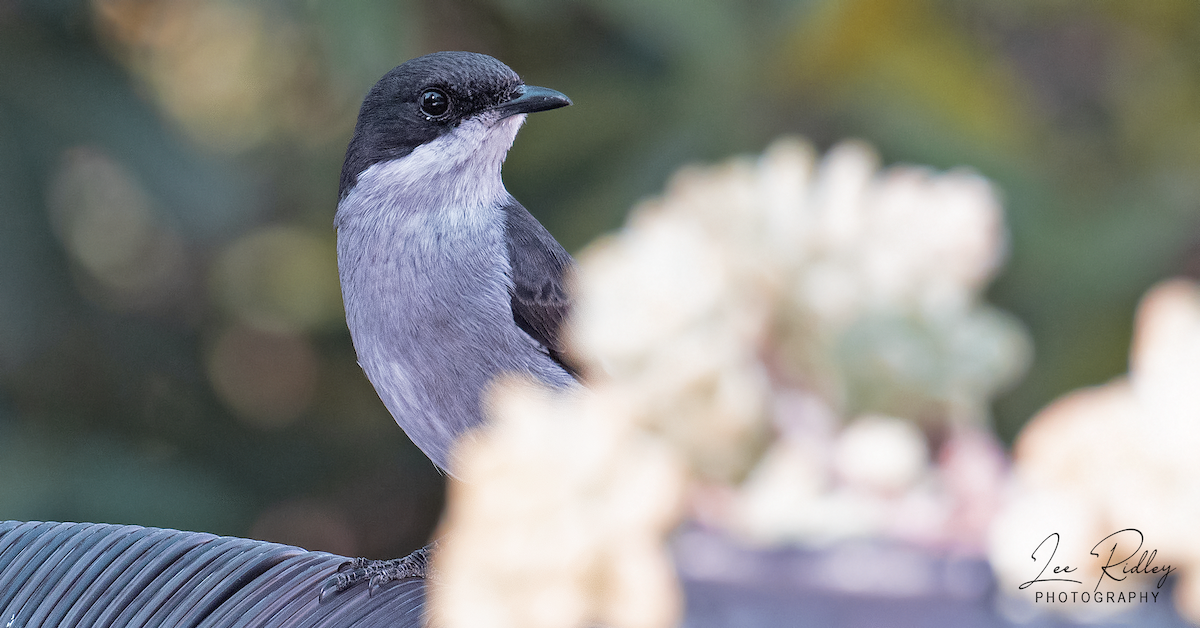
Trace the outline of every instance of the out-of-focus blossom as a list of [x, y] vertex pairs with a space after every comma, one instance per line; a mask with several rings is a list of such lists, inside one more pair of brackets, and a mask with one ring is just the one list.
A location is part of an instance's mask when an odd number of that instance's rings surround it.
[[[762, 158], [682, 171], [664, 195], [636, 207], [625, 230], [599, 242], [580, 255], [569, 341], [591, 389], [587, 394], [556, 395], [503, 387], [495, 407], [495, 424], [462, 449], [447, 519], [447, 542], [436, 563], [443, 579], [431, 600], [446, 625], [667, 626], [679, 611], [662, 543], [684, 513], [763, 542], [823, 543], [855, 536], [883, 536], [979, 552], [1004, 471], [1003, 453], [983, 432], [990, 396], [1022, 372], [1030, 345], [1014, 319], [981, 303], [980, 292], [1004, 258], [1005, 239], [1000, 210], [988, 183], [977, 175], [898, 168], [879, 173], [875, 154], [859, 142], [840, 145], [818, 164], [809, 145], [787, 139], [772, 146]], [[930, 453], [930, 433], [941, 439], [936, 464]]]
[[444, 522], [447, 534], [437, 557], [438, 578], [430, 590], [436, 622], [448, 626], [556, 628], [599, 624], [633, 628], [671, 625], [678, 617], [680, 599], [663, 539], [677, 521], [684, 476], [678, 457], [666, 441], [635, 429], [628, 419], [629, 405], [604, 394], [554, 395], [524, 382], [504, 382], [493, 397], [495, 415], [502, 420], [478, 440], [467, 442], [460, 448], [455, 472], [462, 481], [453, 483]]
[[987, 431], [958, 427], [942, 442], [935, 460], [930, 457], [926, 437], [915, 422], [869, 414], [853, 421], [840, 431], [835, 425], [802, 431], [790, 430], [780, 437], [736, 494], [730, 507], [713, 518], [748, 540], [761, 544], [793, 543], [817, 547], [854, 539], [892, 539], [958, 555], [981, 555], [985, 550], [986, 533], [999, 506], [1008, 471], [1003, 449]]
[[172, 306], [183, 296], [187, 262], [182, 239], [164, 221], [150, 196], [128, 170], [103, 152], [89, 147], [78, 147], [66, 151], [48, 192], [49, 211], [57, 236], [80, 272], [76, 277], [82, 292], [101, 304], [120, 311], [153, 311]]
[[[693, 336], [709, 362], [768, 364], [777, 377], [819, 392], [841, 414], [874, 411], [925, 421], [986, 425], [988, 399], [1024, 371], [1030, 352], [1026, 334], [1011, 317], [981, 303], [980, 293], [1003, 260], [1006, 246], [1001, 210], [987, 181], [966, 171], [939, 175], [917, 168], [896, 168], [880, 173], [871, 149], [860, 143], [840, 144], [815, 168], [812, 149], [800, 142], [779, 141], [756, 163], [744, 159], [718, 168], [686, 170], [673, 180], [665, 196], [638, 207], [625, 234], [592, 248], [581, 260], [578, 318], [574, 327], [579, 356], [595, 360], [615, 378], [637, 370], [648, 390], [662, 391], [653, 374], [678, 378], [679, 355]], [[731, 371], [749, 373], [753, 368], [732, 367]]]
[[834, 468], [845, 482], [878, 492], [885, 493], [901, 491], [916, 483], [927, 470], [929, 459], [925, 437], [913, 423], [892, 417], [874, 416], [864, 416], [851, 423], [840, 435], [835, 448]]
[[[1144, 550], [1157, 550], [1154, 566], [1179, 568], [1175, 598], [1182, 614], [1200, 623], [1200, 544], [1196, 540], [1196, 524], [1200, 517], [1200, 401], [1200, 285], [1180, 279], [1164, 282], [1147, 292], [1138, 309], [1129, 375], [1104, 385], [1071, 393], [1042, 410], [1023, 430], [1013, 449], [1018, 483], [1013, 498], [995, 528], [991, 550], [992, 563], [1007, 586], [1031, 580], [1029, 554], [1051, 531], [1061, 534], [1058, 556], [1075, 557], [1070, 565], [1080, 569], [1071, 576], [1091, 587], [1101, 578], [1100, 565], [1089, 554], [1097, 542], [1122, 529], [1137, 528], [1144, 536]], [[1142, 578], [1136, 582], [1120, 583], [1124, 589], [1157, 587], [1158, 576]], [[1095, 612], [1098, 606], [1081, 604], [1059, 608], [1076, 612]]]

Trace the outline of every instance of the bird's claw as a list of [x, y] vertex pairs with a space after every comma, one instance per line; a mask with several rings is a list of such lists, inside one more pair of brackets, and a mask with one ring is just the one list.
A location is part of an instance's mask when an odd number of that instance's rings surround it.
[[434, 545], [432, 544], [415, 551], [404, 558], [388, 560], [374, 560], [363, 558], [355, 558], [339, 566], [338, 573], [329, 578], [321, 589], [320, 600], [324, 601], [337, 594], [345, 591], [364, 581], [368, 582], [368, 594], [373, 595], [381, 587], [389, 582], [412, 578], [425, 578], [429, 570], [429, 563]]
[[349, 588], [354, 584], [350, 576], [346, 574], [337, 574], [327, 580], [320, 592], [319, 597], [319, 601], [324, 602], [339, 593]]

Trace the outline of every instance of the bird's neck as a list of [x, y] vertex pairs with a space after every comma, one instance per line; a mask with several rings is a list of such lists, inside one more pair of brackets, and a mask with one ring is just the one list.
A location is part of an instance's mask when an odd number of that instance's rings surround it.
[[337, 220], [339, 228], [353, 222], [376, 225], [403, 217], [395, 214], [415, 214], [418, 219], [430, 219], [435, 212], [443, 219], [468, 227], [481, 211], [507, 203], [509, 196], [501, 178], [501, 166], [525, 116], [519, 115], [497, 121], [466, 119], [454, 130], [418, 147], [403, 157], [373, 164], [358, 175], [356, 184], [339, 204]]

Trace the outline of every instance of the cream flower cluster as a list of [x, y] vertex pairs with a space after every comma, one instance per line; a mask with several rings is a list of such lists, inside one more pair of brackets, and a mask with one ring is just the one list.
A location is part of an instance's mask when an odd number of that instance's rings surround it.
[[[1071, 577], [1082, 584], [1040, 589], [1093, 591], [1099, 581], [1101, 591], [1166, 591], [1158, 586], [1165, 567], [1173, 567], [1170, 579], [1180, 578], [1175, 589], [1177, 607], [1192, 622], [1200, 622], [1200, 541], [1196, 541], [1200, 512], [1200, 325], [1200, 284], [1177, 278], [1154, 287], [1144, 297], [1137, 311], [1129, 374], [1104, 385], [1072, 392], [1044, 409], [1026, 425], [1014, 447], [1017, 492], [995, 526], [990, 559], [1003, 580], [1003, 590], [1016, 591], [1019, 584], [1033, 579], [1049, 559], [1049, 544], [1033, 564], [1029, 556], [1050, 533], [1059, 532], [1055, 565], [1076, 568]], [[1087, 616], [1136, 606], [1076, 602], [1055, 607]], [[1120, 582], [1101, 575], [1099, 558], [1129, 556], [1133, 558], [1109, 570]], [[1128, 528], [1136, 528], [1141, 534], [1126, 533], [1095, 549], [1106, 536]], [[1119, 546], [1114, 554], [1109, 551], [1114, 540]]]
[[[980, 303], [979, 293], [1004, 259], [1005, 241], [1001, 210], [987, 181], [966, 171], [940, 174], [913, 168], [880, 169], [874, 153], [862, 143], [843, 143], [818, 162], [810, 145], [783, 139], [757, 159], [681, 171], [663, 196], [637, 206], [625, 229], [596, 243], [580, 256], [569, 340], [575, 359], [583, 364], [589, 389], [567, 395], [535, 390], [528, 384], [501, 383], [494, 397], [494, 425], [461, 448], [445, 524], [447, 541], [435, 564], [441, 579], [430, 593], [435, 615], [445, 626], [669, 626], [679, 618], [679, 593], [663, 542], [687, 514], [770, 540], [804, 540], [828, 531], [812, 529], [813, 499], [833, 492], [831, 479], [897, 500], [928, 484], [932, 456], [923, 427], [946, 425], [961, 437], [944, 457], [960, 476], [995, 484], [1001, 454], [979, 434], [990, 395], [1021, 372], [1029, 353], [1023, 330], [1007, 316]], [[874, 534], [891, 507], [867, 511], [853, 505], [837, 511], [847, 529]], [[865, 415], [843, 430], [844, 419]]]
[[628, 421], [631, 412], [615, 396], [582, 392], [558, 396], [525, 381], [501, 381], [494, 396], [495, 426], [480, 439], [462, 443], [455, 472], [462, 480], [452, 483], [444, 521], [445, 535], [435, 559], [436, 578], [430, 589], [433, 626], [556, 628], [599, 625], [638, 628], [669, 626], [677, 622], [681, 599], [663, 539], [678, 522], [685, 477], [678, 456], [666, 441], [649, 437]]

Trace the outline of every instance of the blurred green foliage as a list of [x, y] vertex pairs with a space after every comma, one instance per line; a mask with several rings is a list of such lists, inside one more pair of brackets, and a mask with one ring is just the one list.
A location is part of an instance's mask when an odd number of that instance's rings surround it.
[[996, 431], [1010, 440], [1033, 412], [1062, 392], [1124, 373], [1134, 304], [1161, 277], [1200, 272], [1200, 8], [1190, 0], [1144, 2], [1001, 0], [421, 0], [337, 2], [333, 0], [2, 0], [0, 21], [0, 519], [64, 519], [146, 524], [263, 537], [349, 553], [394, 557], [425, 542], [440, 509], [442, 480], [394, 424], [358, 370], [332, 286], [332, 221], [341, 158], [361, 96], [382, 73], [411, 56], [441, 49], [467, 49], [494, 54], [533, 83], [560, 89], [577, 105], [531, 119], [504, 169], [509, 188], [572, 250], [617, 225], [637, 199], [656, 192], [679, 165], [760, 150], [779, 134], [805, 135], [824, 147], [843, 137], [862, 137], [879, 146], [887, 162], [976, 167], [1005, 193], [1012, 240], [1010, 262], [989, 297], [1029, 325], [1037, 352], [1032, 372], [996, 408]]

